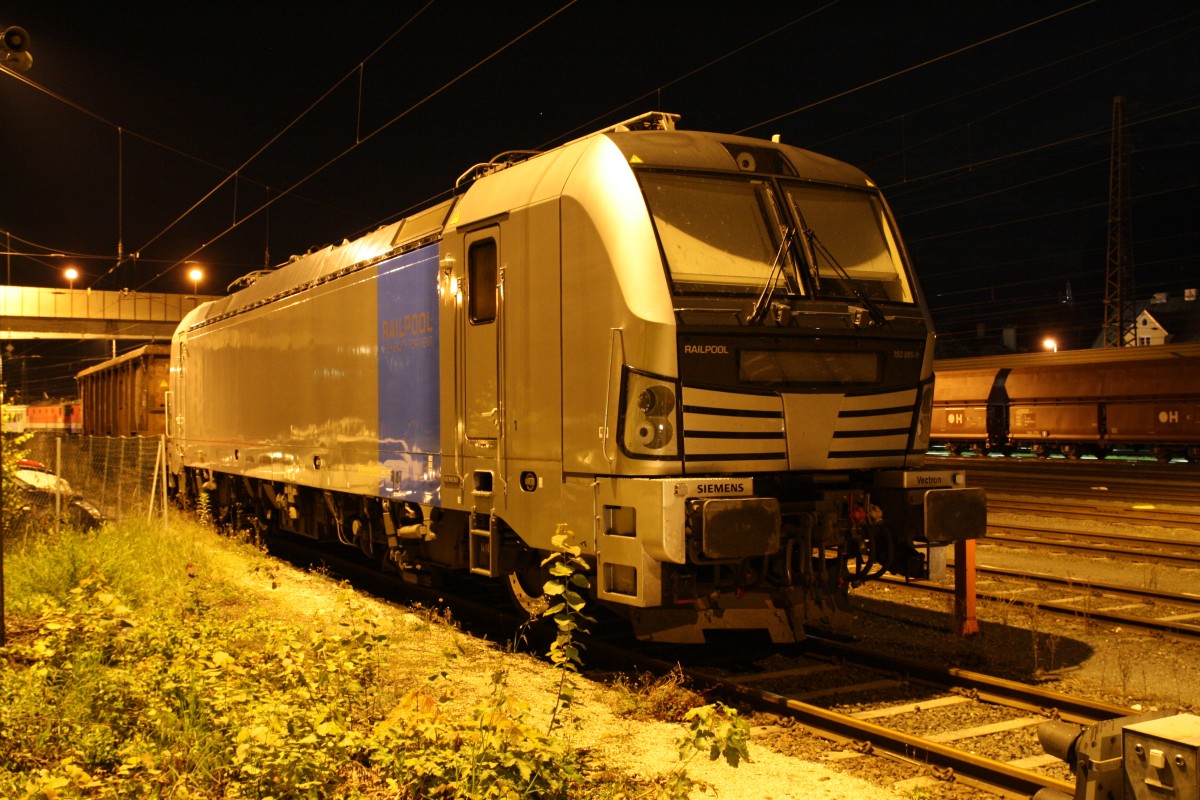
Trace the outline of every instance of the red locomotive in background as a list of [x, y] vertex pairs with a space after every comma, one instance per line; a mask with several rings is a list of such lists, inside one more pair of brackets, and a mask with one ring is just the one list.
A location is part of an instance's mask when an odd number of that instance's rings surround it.
[[39, 402], [31, 404], [4, 404], [3, 409], [3, 432], [8, 433], [24, 433], [30, 431], [47, 431], [73, 434], [81, 432], [83, 423], [83, 408], [80, 401], [72, 399]]

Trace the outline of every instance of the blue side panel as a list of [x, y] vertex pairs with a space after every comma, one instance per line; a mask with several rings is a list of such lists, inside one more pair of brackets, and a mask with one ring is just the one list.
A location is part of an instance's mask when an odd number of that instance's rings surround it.
[[381, 263], [378, 267], [378, 338], [379, 462], [383, 468], [379, 486], [380, 496], [434, 504], [439, 497], [441, 461], [440, 451], [438, 299], [438, 244], [432, 244]]

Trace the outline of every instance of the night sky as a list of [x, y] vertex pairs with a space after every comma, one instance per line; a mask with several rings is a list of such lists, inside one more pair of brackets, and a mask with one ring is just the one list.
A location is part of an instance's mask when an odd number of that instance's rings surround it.
[[[191, 293], [182, 261], [198, 261], [208, 273], [199, 291], [220, 294], [232, 279], [316, 247], [354, 237], [447, 195], [459, 174], [505, 150], [546, 148], [652, 109], [678, 113], [685, 128], [770, 137], [853, 163], [873, 177], [890, 200], [947, 350], [972, 348], [979, 325], [997, 342], [1003, 326], [1014, 326], [1027, 347], [1052, 334], [1070, 348], [1090, 345], [1103, 320], [1114, 96], [1125, 96], [1134, 279], [1140, 297], [1200, 285], [1197, 186], [1200, 181], [1200, 12], [1192, 2], [978, 2], [600, 2], [344, 2], [333, 4], [217, 3], [88, 4], [39, 1], [0, 4], [0, 25], [27, 29], [34, 65], [21, 79], [0, 73], [1, 247], [8, 232], [16, 253], [65, 253], [71, 258], [14, 255], [3, 260], [6, 283], [62, 287], [68, 262], [85, 273], [75, 287]], [[50, 391], [103, 353], [102, 345], [13, 342], [15, 352], [37, 354], [26, 388]]]

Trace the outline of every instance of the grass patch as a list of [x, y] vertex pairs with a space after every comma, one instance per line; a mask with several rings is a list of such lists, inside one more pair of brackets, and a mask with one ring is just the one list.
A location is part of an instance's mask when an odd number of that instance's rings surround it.
[[645, 673], [630, 677], [620, 675], [614, 682], [614, 713], [636, 719], [672, 722], [684, 722], [689, 711], [704, 706], [706, 702], [702, 695], [690, 688], [680, 666], [676, 665], [670, 672], [661, 676]]
[[[454, 718], [444, 707], [450, 684], [443, 678], [404, 683], [385, 678], [391, 643], [350, 591], [312, 623], [282, 624], [246, 593], [244, 583], [224, 577], [215, 556], [237, 545], [185, 521], [166, 529], [143, 525], [108, 527], [93, 536], [70, 531], [9, 543], [6, 565], [11, 641], [0, 653], [0, 796], [16, 798], [89, 797], [483, 797], [494, 786], [499, 796], [565, 797], [581, 780], [571, 753], [561, 744], [526, 730], [522, 713], [504, 694], [502, 679], [469, 718]], [[245, 544], [238, 556], [254, 572], [266, 559]], [[436, 653], [428, 669], [438, 675]]]
[[711, 717], [686, 714], [691, 726], [679, 743], [679, 768], [649, 783], [614, 774], [591, 753], [575, 751], [567, 740], [535, 728], [528, 710], [509, 695], [503, 654], [496, 661], [489, 685], [464, 701], [455, 694], [472, 683], [454, 672], [464, 643], [430, 631], [442, 621], [419, 611], [400, 621], [323, 580], [311, 596], [276, 593], [280, 568], [253, 545], [218, 535], [202, 525], [177, 518], [169, 528], [134, 521], [88, 534], [67, 530], [5, 542], [8, 645], [0, 650], [0, 797], [51, 800], [58, 798], [511, 798], [683, 798], [692, 786], [682, 766], [698, 753], [735, 762], [744, 755], [744, 723], [727, 713]]

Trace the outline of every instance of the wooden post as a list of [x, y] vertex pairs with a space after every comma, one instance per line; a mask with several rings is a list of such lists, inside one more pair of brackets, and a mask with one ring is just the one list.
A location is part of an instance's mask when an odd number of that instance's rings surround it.
[[978, 635], [980, 631], [976, 610], [976, 576], [975, 563], [976, 543], [974, 539], [966, 539], [955, 542], [955, 620], [958, 634], [963, 637]]

